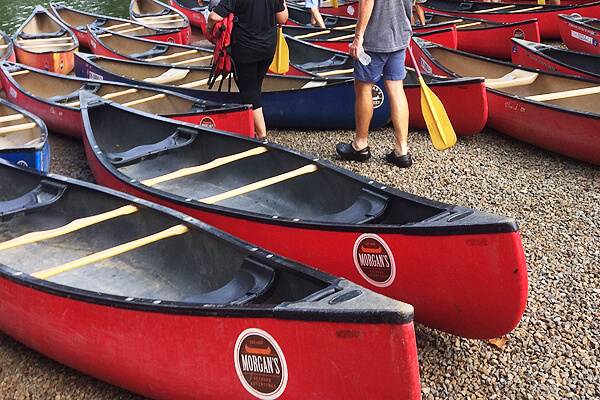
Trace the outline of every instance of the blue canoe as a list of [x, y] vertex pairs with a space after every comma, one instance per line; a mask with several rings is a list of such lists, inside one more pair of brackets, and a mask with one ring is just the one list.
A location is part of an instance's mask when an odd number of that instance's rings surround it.
[[50, 163], [50, 152], [49, 148], [47, 127], [41, 119], [27, 111], [0, 98], [0, 158], [20, 165], [29, 167], [48, 172]]
[[[334, 129], [355, 129], [354, 109], [355, 97], [353, 79], [327, 79], [312, 77], [289, 76], [268, 74], [263, 83], [262, 105], [266, 122], [269, 128], [317, 129], [321, 130]], [[217, 82], [210, 91], [206, 84], [210, 70], [179, 67], [175, 68], [142, 62], [121, 60], [83, 53], [77, 53], [75, 57], [75, 72], [77, 76], [115, 81], [161, 88], [208, 100], [226, 103], [240, 103], [241, 99], [234, 81]], [[376, 83], [373, 93], [374, 113], [371, 123], [372, 129], [385, 126], [390, 116], [390, 105], [383, 81]]]

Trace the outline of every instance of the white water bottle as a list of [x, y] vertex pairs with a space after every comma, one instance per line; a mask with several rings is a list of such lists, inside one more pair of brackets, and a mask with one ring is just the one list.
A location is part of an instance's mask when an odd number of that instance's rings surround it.
[[[366, 66], [367, 65], [371, 62], [371, 57], [362, 50], [361, 49], [358, 53], [358, 58], [360, 63]], [[349, 44], [349, 48], [350, 46], [352, 44]]]

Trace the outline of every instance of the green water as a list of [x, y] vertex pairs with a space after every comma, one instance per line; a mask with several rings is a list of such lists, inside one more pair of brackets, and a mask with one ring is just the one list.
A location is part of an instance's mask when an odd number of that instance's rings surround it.
[[[15, 31], [26, 19], [30, 15], [37, 5], [41, 5], [48, 9], [48, 2], [39, 0], [0, 0], [0, 29], [11, 37]], [[65, 1], [54, 1], [76, 9], [100, 14], [129, 19], [129, 0], [69, 0]]]

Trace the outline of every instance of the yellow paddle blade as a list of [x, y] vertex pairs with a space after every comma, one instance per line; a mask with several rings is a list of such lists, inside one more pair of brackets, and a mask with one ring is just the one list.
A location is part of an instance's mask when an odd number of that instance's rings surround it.
[[455, 144], [457, 139], [454, 130], [445, 110], [443, 105], [439, 99], [427, 86], [420, 75], [419, 79], [421, 90], [421, 106], [423, 115], [432, 141], [434, 146], [437, 150], [444, 150], [451, 147]]
[[269, 68], [270, 71], [277, 74], [286, 74], [289, 70], [289, 49], [286, 41], [283, 35], [282, 27], [280, 26], [278, 30], [277, 44], [275, 54], [272, 62]]
[[333, 8], [338, 8], [339, 4], [338, 6], [338, 0], [331, 0], [331, 4]]
[[546, 4], [545, 0], [537, 0], [537, 3], [541, 5], [545, 5]]

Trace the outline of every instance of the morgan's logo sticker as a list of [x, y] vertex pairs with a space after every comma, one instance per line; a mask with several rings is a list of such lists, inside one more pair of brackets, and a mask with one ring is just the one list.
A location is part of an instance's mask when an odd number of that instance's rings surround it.
[[372, 89], [373, 106], [375, 109], [380, 107], [384, 103], [385, 99], [383, 90], [378, 86], [374, 85]]
[[372, 234], [363, 234], [356, 240], [353, 252], [355, 265], [359, 273], [370, 283], [379, 287], [386, 287], [392, 284], [395, 278], [396, 270], [394, 258], [388, 246], [379, 236]]
[[519, 39], [524, 39], [525, 37], [524, 31], [522, 29], [518, 28], [513, 31], [513, 37]]
[[273, 338], [267, 333], [259, 329], [250, 328], [241, 333], [237, 340], [235, 347], [235, 365], [238, 376], [242, 384], [247, 391], [259, 399], [269, 400], [278, 398], [284, 391], [286, 387], [288, 376], [287, 367], [284, 355], [280, 348]]
[[211, 128], [215, 128], [215, 124], [212, 118], [208, 117], [205, 117], [201, 120], [200, 125], [203, 127]]

